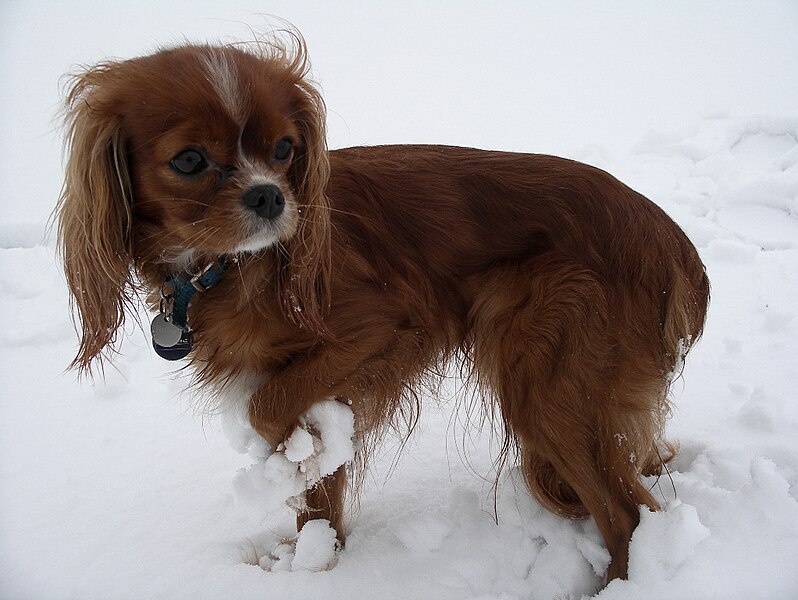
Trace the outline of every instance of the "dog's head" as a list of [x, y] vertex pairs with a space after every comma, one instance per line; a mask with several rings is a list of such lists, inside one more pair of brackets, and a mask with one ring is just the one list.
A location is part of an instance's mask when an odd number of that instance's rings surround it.
[[81, 322], [82, 344], [73, 365], [87, 370], [92, 360], [113, 343], [140, 279], [153, 286], [159, 274], [192, 269], [220, 256], [273, 251], [286, 263], [275, 276], [286, 280], [282, 295], [303, 303], [303, 312], [287, 311], [292, 316], [311, 320], [320, 304], [318, 278], [325, 269], [329, 240], [328, 205], [324, 193], [329, 169], [326, 149], [324, 104], [317, 90], [307, 81], [308, 65], [303, 41], [297, 35], [291, 48], [274, 42], [243, 47], [187, 45], [122, 62], [105, 62], [72, 77], [66, 103], [67, 157], [65, 181], [58, 209], [60, 244], [68, 285]]

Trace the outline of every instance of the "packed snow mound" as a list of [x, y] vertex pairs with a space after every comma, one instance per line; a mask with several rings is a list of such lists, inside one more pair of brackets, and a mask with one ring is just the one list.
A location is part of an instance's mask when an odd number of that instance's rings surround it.
[[676, 131], [652, 131], [635, 147], [636, 159], [628, 162], [627, 167], [636, 169], [634, 179], [641, 182], [640, 191], [652, 190], [651, 197], [666, 206], [679, 223], [683, 225], [696, 245], [705, 246], [718, 239], [754, 243], [764, 250], [798, 249], [798, 117], [761, 117], [742, 119], [720, 116], [705, 119], [698, 119]]

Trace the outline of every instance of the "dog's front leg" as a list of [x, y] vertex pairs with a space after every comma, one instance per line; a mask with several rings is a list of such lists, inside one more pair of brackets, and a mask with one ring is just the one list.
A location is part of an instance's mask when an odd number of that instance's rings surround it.
[[347, 480], [346, 465], [342, 465], [331, 475], [324, 478], [306, 492], [306, 500], [304, 508], [297, 512], [297, 532], [301, 531], [307, 522], [316, 519], [325, 519], [329, 521], [331, 526], [336, 532], [336, 537], [342, 546], [345, 541], [345, 535], [343, 519], [345, 494]]
[[274, 448], [281, 449], [287, 459], [296, 462], [307, 485], [301, 501], [291, 503], [297, 509], [297, 531], [301, 530], [308, 521], [325, 518], [335, 530], [340, 544], [344, 542], [344, 529], [343, 525], [344, 499], [347, 480], [346, 468], [354, 453], [352, 446], [353, 417], [348, 406], [342, 402], [333, 402], [339, 390], [322, 361], [304, 360], [274, 375], [256, 391], [250, 399], [249, 416], [252, 427]]

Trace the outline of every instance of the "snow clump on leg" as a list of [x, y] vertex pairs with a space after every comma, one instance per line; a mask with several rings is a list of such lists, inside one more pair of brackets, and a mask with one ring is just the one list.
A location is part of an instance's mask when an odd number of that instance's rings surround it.
[[238, 472], [234, 481], [234, 491], [237, 502], [263, 517], [279, 509], [285, 504], [299, 510], [304, 507], [304, 491], [312, 488], [322, 479], [354, 459], [354, 416], [349, 406], [334, 399], [329, 399], [317, 403], [299, 418], [299, 425], [271, 455], [259, 457], [253, 465]]

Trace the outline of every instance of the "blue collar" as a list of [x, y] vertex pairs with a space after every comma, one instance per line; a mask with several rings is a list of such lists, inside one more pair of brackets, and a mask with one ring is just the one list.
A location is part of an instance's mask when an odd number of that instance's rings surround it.
[[228, 261], [224, 256], [215, 262], [210, 264], [200, 273], [195, 275], [187, 272], [181, 272], [170, 275], [165, 281], [161, 289], [160, 313], [152, 320], [151, 329], [154, 349], [159, 356], [168, 360], [178, 360], [188, 355], [192, 347], [192, 332], [188, 322], [187, 312], [192, 298], [198, 292], [204, 292], [218, 283], [227, 269]]
[[[196, 293], [208, 290], [219, 282], [228, 267], [228, 260], [222, 256], [219, 260], [206, 266], [202, 272], [196, 275], [186, 272], [175, 273], [166, 279], [162, 288], [162, 299], [172, 302], [170, 318], [171, 322], [184, 330], [188, 329], [187, 318], [187, 311], [191, 300]], [[168, 287], [172, 289], [172, 294], [165, 295], [163, 289]]]

